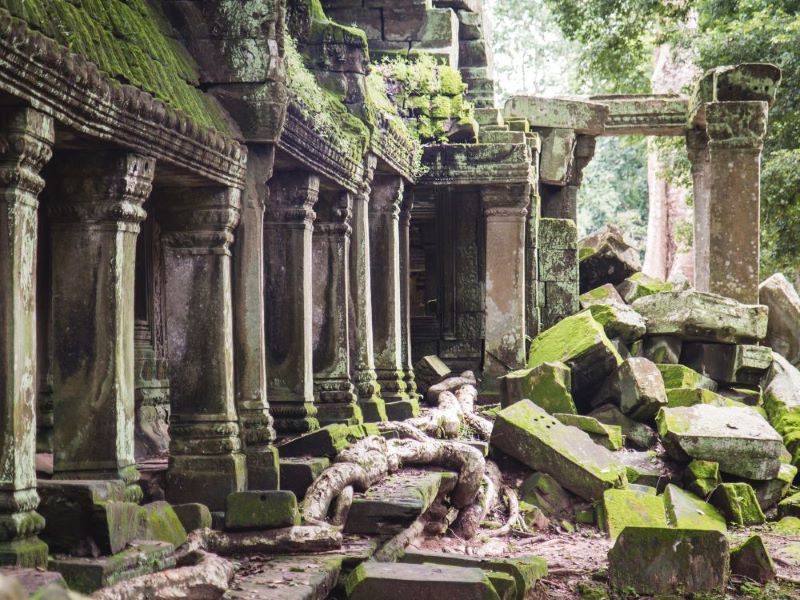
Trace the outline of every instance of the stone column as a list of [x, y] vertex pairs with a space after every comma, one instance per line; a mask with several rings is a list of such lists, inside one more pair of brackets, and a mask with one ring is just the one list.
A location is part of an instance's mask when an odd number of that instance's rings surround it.
[[287, 433], [300, 433], [316, 429], [319, 425], [313, 400], [312, 331], [312, 235], [315, 213], [313, 209], [319, 195], [319, 178], [309, 172], [289, 171], [276, 174], [269, 183], [270, 191], [265, 222], [265, 286], [268, 394], [276, 430]]
[[228, 493], [244, 490], [246, 483], [246, 462], [242, 451], [234, 393], [233, 326], [231, 260], [230, 246], [240, 213], [240, 190], [214, 187], [161, 190], [158, 197], [165, 265], [166, 340], [171, 392], [170, 459], [167, 475], [167, 499], [172, 503], [201, 502], [214, 511], [223, 510]]
[[411, 348], [410, 285], [410, 229], [411, 213], [413, 206], [413, 199], [411, 194], [406, 194], [400, 208], [399, 235], [400, 281], [401, 307], [401, 364], [404, 374], [404, 379], [409, 397], [414, 398], [419, 398], [413, 367]]
[[486, 221], [486, 312], [483, 389], [489, 393], [496, 391], [496, 378], [525, 365], [525, 267], [526, 217], [531, 195], [529, 185], [510, 185], [506, 186], [488, 186], [481, 189]]
[[248, 149], [247, 179], [242, 198], [241, 218], [235, 233], [236, 241], [233, 248], [234, 262], [234, 332], [236, 401], [248, 475], [248, 488], [254, 490], [270, 490], [279, 488], [279, 472], [277, 451], [273, 444], [275, 433], [269, 409], [267, 392], [264, 287], [264, 212], [269, 192], [267, 183], [272, 175], [275, 151], [272, 145], [249, 144]]
[[373, 181], [369, 212], [371, 281], [373, 321], [372, 326], [376, 371], [389, 418], [395, 420], [406, 418], [417, 412], [418, 408], [416, 401], [409, 398], [402, 365], [402, 338], [399, 228], [400, 205], [403, 199], [404, 183], [400, 176], [377, 174]]
[[350, 282], [349, 261], [351, 231], [352, 198], [348, 192], [333, 192], [324, 196], [317, 204], [317, 218], [314, 226], [313, 245], [313, 348], [314, 392], [318, 405], [318, 417], [320, 424], [341, 423], [355, 424], [364, 421], [350, 377], [349, 323], [348, 304]]
[[710, 239], [709, 191], [710, 169], [710, 159], [708, 143], [708, 136], [703, 129], [692, 129], [686, 133], [687, 152], [690, 163], [693, 182], [694, 227], [695, 281], [696, 289], [709, 290], [709, 268], [699, 269], [699, 265], [709, 265], [710, 249], [709, 245]]
[[45, 185], [38, 173], [51, 156], [54, 139], [54, 127], [52, 119], [30, 108], [6, 110], [0, 119], [0, 280], [0, 316], [3, 326], [0, 330], [0, 398], [2, 445], [0, 449], [0, 564], [34, 568], [47, 566], [48, 548], [36, 535], [44, 527], [44, 519], [35, 511], [39, 502], [36, 486], [35, 462], [36, 442], [36, 296], [37, 222], [38, 195]]
[[[760, 227], [760, 163], [767, 122], [768, 103], [764, 101], [737, 101], [733, 102], [711, 102], [706, 107], [709, 161], [708, 170], [709, 176], [708, 205], [696, 208], [702, 216], [707, 210], [708, 228], [708, 241], [700, 240], [700, 245], [709, 247], [706, 262], [696, 262], [697, 289], [730, 297], [744, 303], [758, 304]], [[700, 287], [700, 282], [707, 283], [707, 287]]]
[[54, 477], [68, 479], [120, 479], [128, 484], [128, 497], [135, 502], [142, 498], [134, 457], [134, 294], [136, 240], [145, 212], [142, 207], [151, 190], [155, 166], [153, 159], [130, 153], [100, 152], [75, 152], [60, 163], [58, 188], [50, 208], [52, 237], [53, 393], [54, 419]]
[[370, 422], [379, 422], [387, 420], [385, 403], [380, 394], [380, 387], [375, 370], [372, 317], [371, 271], [370, 258], [371, 252], [370, 237], [369, 206], [372, 181], [377, 158], [370, 154], [365, 161], [365, 177], [360, 190], [353, 198], [352, 233], [350, 255], [350, 299], [349, 303], [350, 325], [350, 345], [352, 378], [365, 421]]

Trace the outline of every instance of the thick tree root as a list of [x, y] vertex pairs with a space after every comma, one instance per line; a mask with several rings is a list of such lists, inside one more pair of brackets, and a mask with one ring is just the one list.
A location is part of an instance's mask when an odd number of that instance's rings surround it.
[[294, 527], [260, 531], [256, 532], [226, 533], [211, 530], [206, 532], [206, 542], [208, 550], [224, 556], [258, 553], [270, 554], [293, 553], [306, 553], [323, 552], [338, 549], [342, 544], [342, 535], [338, 529], [328, 526], [297, 526]]
[[511, 532], [512, 528], [520, 521], [520, 510], [519, 501], [515, 492], [514, 489], [508, 486], [503, 486], [503, 494], [506, 500], [508, 506], [509, 514], [508, 518], [505, 524], [501, 527], [488, 533], [492, 537], [498, 537], [503, 536]]
[[457, 377], [451, 377], [446, 379], [440, 383], [430, 387], [427, 393], [427, 401], [432, 404], [437, 404], [439, 396], [442, 392], [453, 392], [459, 388], [466, 385], [471, 385], [477, 387], [477, 381], [472, 371], [466, 371]]
[[397, 560], [403, 553], [406, 547], [413, 542], [423, 534], [430, 519], [427, 513], [422, 515], [407, 528], [392, 538], [381, 547], [373, 556], [374, 560], [381, 562], [392, 562]]
[[462, 413], [461, 406], [453, 392], [446, 391], [439, 394], [438, 399], [438, 407], [428, 411], [425, 415], [407, 420], [408, 423], [432, 437], [438, 437], [451, 439], [457, 437], [461, 429], [462, 421]]
[[335, 499], [330, 520], [331, 525], [338, 527], [343, 527], [345, 524], [351, 507], [353, 502], [354, 490], [352, 486], [347, 486], [337, 498]]
[[501, 475], [499, 469], [495, 463], [487, 460], [484, 478], [484, 483], [474, 502], [461, 511], [453, 526], [455, 532], [464, 539], [470, 539], [476, 535], [483, 521], [496, 502], [501, 481]]

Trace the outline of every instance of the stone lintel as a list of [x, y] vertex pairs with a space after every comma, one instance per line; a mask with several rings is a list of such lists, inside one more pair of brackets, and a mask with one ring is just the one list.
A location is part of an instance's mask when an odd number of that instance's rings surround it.
[[427, 172], [418, 179], [417, 184], [425, 186], [468, 186], [511, 183], [526, 183], [532, 180], [534, 175], [533, 161], [533, 151], [526, 138], [526, 143], [470, 144], [447, 144], [424, 146], [423, 151], [423, 165], [428, 168]]
[[589, 100], [604, 104], [608, 109], [608, 116], [603, 129], [603, 135], [653, 135], [664, 136], [683, 135], [687, 126], [689, 101], [687, 97], [675, 94], [662, 94], [658, 95], [615, 95], [589, 96]]
[[570, 129], [582, 134], [595, 135], [602, 135], [609, 118], [609, 108], [603, 103], [587, 99], [559, 98], [549, 98], [533, 96], [512, 96], [505, 104], [504, 113], [506, 117], [517, 117], [526, 118], [532, 128], [553, 128]]

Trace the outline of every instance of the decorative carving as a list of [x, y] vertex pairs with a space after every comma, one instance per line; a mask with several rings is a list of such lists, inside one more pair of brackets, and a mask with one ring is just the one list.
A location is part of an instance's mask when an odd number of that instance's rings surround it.
[[740, 102], [714, 102], [706, 104], [707, 131], [710, 147], [736, 148], [744, 150], [748, 149], [758, 152], [762, 149], [767, 126], [768, 103], [763, 101], [744, 101]]
[[230, 245], [233, 241], [233, 232], [239, 220], [240, 211], [241, 191], [235, 188], [192, 188], [188, 190], [182, 189], [159, 190], [159, 215], [162, 228], [162, 241], [167, 247], [178, 248], [190, 253], [216, 253], [230, 255]]

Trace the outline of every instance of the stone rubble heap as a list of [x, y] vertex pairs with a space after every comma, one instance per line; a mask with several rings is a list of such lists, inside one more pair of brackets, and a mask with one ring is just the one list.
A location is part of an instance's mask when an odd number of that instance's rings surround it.
[[696, 291], [684, 283], [664, 283], [633, 270], [639, 258], [612, 228], [581, 244], [581, 310], [540, 334], [531, 342], [527, 367], [503, 377], [502, 409], [497, 413], [490, 448], [512, 457], [535, 472], [520, 488], [523, 522], [596, 522], [615, 542], [609, 554], [609, 578], [612, 588], [646, 594], [674, 593], [676, 580], [686, 592], [724, 591], [730, 571], [763, 582], [775, 577], [775, 569], [759, 536], [752, 536], [740, 547], [731, 548], [728, 527], [762, 525], [769, 519], [800, 516], [800, 495], [794, 487], [800, 461], [800, 372], [787, 358], [765, 344], [765, 340], [793, 356], [800, 334], [795, 291], [778, 275], [762, 284], [762, 298], [770, 305], [748, 305], [714, 294]]

